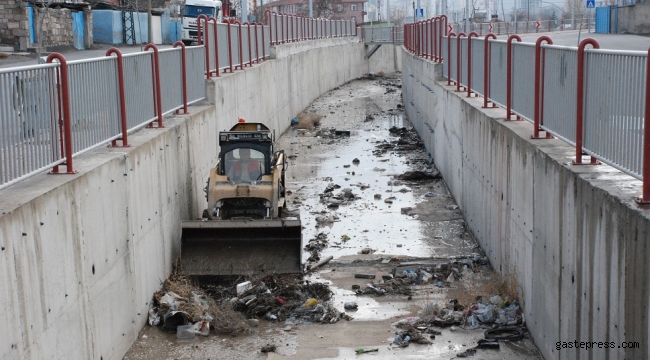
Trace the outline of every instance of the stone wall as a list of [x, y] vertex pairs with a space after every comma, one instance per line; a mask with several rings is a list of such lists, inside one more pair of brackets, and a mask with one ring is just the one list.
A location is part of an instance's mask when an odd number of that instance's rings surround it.
[[[43, 39], [40, 45], [44, 47], [49, 47], [65, 45], [73, 46], [75, 42], [72, 13], [79, 10], [58, 7], [50, 8], [42, 8], [34, 7], [34, 19], [36, 34], [35, 44], [30, 43], [30, 26], [26, 2], [19, 0], [0, 0], [0, 43], [11, 45], [17, 50], [25, 51], [31, 48], [38, 47], [41, 22], [38, 20], [42, 18]], [[84, 47], [89, 48], [93, 44], [92, 29], [92, 13], [89, 7], [82, 9], [84, 16]]]
[[[42, 45], [43, 47], [64, 45], [72, 45], [74, 42], [72, 12], [71, 10], [66, 8], [56, 9], [51, 8], [49, 9], [35, 9], [39, 17], [43, 16], [42, 29], [43, 38]], [[38, 40], [38, 33], [37, 35], [37, 42]]]
[[27, 12], [24, 1], [19, 0], [0, 0], [0, 43], [10, 45], [14, 45], [17, 49], [21, 47], [20, 39], [23, 38], [27, 40], [29, 39]]

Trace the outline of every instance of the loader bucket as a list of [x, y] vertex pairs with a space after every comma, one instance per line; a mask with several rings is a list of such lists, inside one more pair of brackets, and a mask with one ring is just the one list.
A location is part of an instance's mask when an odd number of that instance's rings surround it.
[[302, 249], [301, 224], [300, 220], [216, 220], [212, 221], [182, 221], [181, 273], [185, 275], [247, 275], [261, 273], [292, 274], [302, 273]]

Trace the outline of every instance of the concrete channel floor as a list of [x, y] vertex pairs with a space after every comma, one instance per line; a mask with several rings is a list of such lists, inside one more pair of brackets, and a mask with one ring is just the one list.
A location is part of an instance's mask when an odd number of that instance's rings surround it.
[[[455, 326], [442, 328], [430, 345], [415, 344], [402, 348], [391, 344], [397, 329], [390, 324], [409, 316], [416, 316], [429, 301], [444, 304], [459, 296], [475, 296], [475, 290], [493, 279], [488, 271], [464, 271], [462, 279], [442, 289], [432, 284], [413, 285], [411, 300], [405, 295], [390, 294], [383, 296], [357, 295], [351, 290], [352, 285], [366, 285], [370, 280], [354, 278], [357, 273], [376, 274], [378, 279], [391, 272], [398, 262], [385, 259], [451, 259], [471, 256], [481, 251], [466, 227], [461, 215], [442, 180], [430, 180], [423, 182], [396, 182], [393, 177], [408, 170], [420, 170], [430, 166], [428, 156], [423, 149], [378, 153], [376, 145], [386, 140], [395, 140], [388, 131], [393, 126], [410, 127], [399, 105], [401, 101], [400, 73], [386, 76], [356, 80], [331, 91], [316, 100], [307, 110], [322, 116], [320, 129], [333, 128], [352, 131], [349, 137], [314, 136], [317, 129], [292, 129], [280, 139], [277, 149], [284, 149], [291, 159], [286, 187], [293, 192], [289, 199], [290, 206], [297, 208], [303, 221], [303, 245], [322, 231], [328, 235], [329, 246], [322, 251], [321, 258], [332, 255], [334, 260], [317, 271], [306, 276], [307, 280], [328, 283], [334, 294], [333, 301], [338, 310], [344, 311], [343, 303], [355, 300], [359, 306], [357, 311], [347, 312], [354, 320], [325, 325], [308, 323], [293, 324], [261, 322], [252, 335], [233, 337], [213, 334], [187, 342], [178, 340], [174, 334], [146, 325], [124, 359], [352, 359], [365, 357], [379, 359], [450, 359], [475, 346], [485, 329], [465, 330]], [[527, 332], [524, 339], [511, 343], [503, 342], [498, 350], [479, 349], [471, 359], [537, 359], [541, 357]], [[320, 195], [331, 182], [352, 190], [357, 198], [332, 210], [320, 201]], [[276, 353], [260, 353], [261, 347], [269, 343], [277, 345]], [[377, 348], [379, 352], [357, 355], [354, 351], [360, 348]], [[339, 219], [323, 225], [316, 220], [335, 216]], [[373, 254], [361, 254], [362, 248], [372, 248]], [[392, 205], [383, 201], [394, 196]], [[412, 207], [405, 213], [401, 212], [403, 207]], [[311, 255], [305, 251], [304, 260]]]

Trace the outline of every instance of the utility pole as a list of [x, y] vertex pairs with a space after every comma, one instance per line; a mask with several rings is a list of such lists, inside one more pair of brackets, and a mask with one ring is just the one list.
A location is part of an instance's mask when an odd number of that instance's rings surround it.
[[153, 43], [153, 38], [152, 19], [152, 5], [151, 0], [147, 0], [148, 10], [148, 43]]
[[529, 27], [530, 17], [529, 19], [530, 13], [530, 0], [527, 0], [527, 19], [526, 30], [527, 34], [529, 31]]
[[391, 26], [390, 19], [390, 0], [386, 0], [387, 18], [387, 23], [389, 27]]
[[570, 0], [571, 8], [571, 30], [574, 30], [575, 28], [575, 16], [574, 12], [575, 2], [577, 0]]
[[241, 23], [248, 22], [248, 4], [247, 0], [241, 0], [241, 8], [242, 6], [241, 13]]
[[517, 33], [517, 26], [518, 28], [517, 19], [518, 21], [517, 17], [518, 13], [517, 0], [515, 0], [514, 3], [515, 8], [514, 15], [515, 29], [515, 33]]
[[309, 8], [309, 17], [312, 18], [313, 18], [313, 9], [312, 0], [309, 0], [308, 4]]
[[470, 31], [469, 8], [469, 0], [465, 0], [465, 31], [468, 35]]

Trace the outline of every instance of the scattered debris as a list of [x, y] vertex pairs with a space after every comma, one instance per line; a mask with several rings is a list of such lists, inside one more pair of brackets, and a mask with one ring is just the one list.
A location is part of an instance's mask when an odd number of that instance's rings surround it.
[[355, 274], [355, 278], [371, 279], [375, 279], [375, 274]]
[[359, 307], [358, 306], [357, 302], [346, 302], [344, 305], [344, 309], [349, 310], [355, 310]]
[[333, 256], [328, 256], [328, 257], [320, 261], [312, 266], [311, 267], [309, 270], [312, 271], [316, 269], [325, 264], [326, 264], [333, 259]]
[[[247, 281], [223, 285], [209, 283], [198, 286], [193, 284], [185, 277], [173, 273], [165, 282], [162, 289], [155, 294], [153, 303], [149, 313], [149, 322], [151, 326], [162, 325], [163, 329], [176, 332], [180, 337], [189, 338], [188, 332], [192, 332], [192, 336], [197, 335], [208, 336], [211, 328], [217, 333], [235, 335], [250, 333], [258, 324], [260, 318], [275, 321], [284, 321], [290, 319], [295, 322], [306, 321], [328, 323], [333, 323], [342, 319], [351, 320], [349, 316], [336, 310], [331, 303], [332, 292], [326, 284], [304, 281], [298, 276], [261, 275]], [[320, 261], [324, 264], [333, 257]]]
[[355, 352], [357, 355], [360, 354], [368, 353], [373, 352], [378, 352], [378, 349], [376, 348], [374, 349], [356, 349]]
[[267, 344], [261, 348], [261, 352], [264, 353], [275, 352], [276, 350], [276, 346], [272, 344]]
[[296, 126], [296, 128], [303, 129], [313, 130], [315, 126], [319, 126], [322, 117], [316, 114], [311, 113], [306, 111], [303, 111], [297, 115], [295, 119], [297, 120], [294, 125], [293, 119], [291, 124]]
[[510, 327], [500, 327], [492, 329], [486, 330], [484, 333], [485, 338], [489, 340], [502, 341], [516, 341], [521, 339], [524, 337], [524, 333], [522, 329], [518, 327], [508, 326]]
[[415, 170], [417, 171], [406, 171], [406, 172], [396, 177], [400, 180], [411, 181], [430, 180], [435, 179], [439, 179], [441, 175], [437, 172], [433, 173], [429, 173], [421, 171]]

